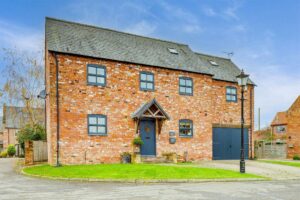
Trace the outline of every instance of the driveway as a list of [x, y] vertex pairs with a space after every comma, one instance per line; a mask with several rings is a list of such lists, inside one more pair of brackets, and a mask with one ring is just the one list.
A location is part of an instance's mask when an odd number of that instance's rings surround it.
[[164, 200], [189, 199], [213, 199], [232, 200], [251, 199], [278, 200], [282, 199], [287, 200], [296, 200], [299, 196], [300, 181], [284, 181], [268, 182], [264, 181], [258, 182], [220, 182], [196, 183], [174, 184], [142, 184], [142, 185], [115, 183], [91, 183], [71, 182], [48, 180], [26, 177], [15, 173], [12, 168], [15, 161], [14, 159], [0, 159], [0, 200], [20, 199], [24, 200], [31, 199], [60, 199], [64, 200], [85, 199], [123, 199], [137, 200], [158, 199]]
[[[282, 165], [278, 165], [274, 164], [255, 161], [250, 160], [246, 160], [246, 172], [249, 173], [260, 175], [266, 177], [272, 178], [274, 180], [288, 180], [299, 179], [300, 181], [300, 168]], [[204, 166], [214, 168], [230, 169], [231, 170], [239, 171], [239, 161], [237, 160], [227, 160], [225, 161], [204, 161], [200, 162], [201, 166]]]

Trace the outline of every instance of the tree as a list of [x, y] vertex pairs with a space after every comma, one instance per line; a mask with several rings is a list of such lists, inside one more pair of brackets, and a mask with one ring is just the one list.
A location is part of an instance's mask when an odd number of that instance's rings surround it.
[[41, 113], [34, 112], [34, 108], [42, 108], [44, 104], [43, 100], [37, 98], [40, 91], [44, 89], [44, 78], [43, 57], [41, 52], [34, 53], [24, 52], [19, 51], [15, 49], [3, 49], [3, 61], [5, 65], [5, 68], [3, 72], [4, 76], [2, 76], [7, 78], [2, 89], [0, 87], [0, 98], [3, 102], [1, 103], [7, 103], [12, 105], [16, 105], [24, 107], [24, 112], [27, 113], [30, 125], [34, 125], [42, 116], [37, 117], [36, 115]]
[[17, 138], [18, 142], [21, 146], [22, 149], [24, 149], [25, 140], [26, 141], [36, 141], [41, 140], [46, 141], [46, 132], [44, 126], [40, 125], [41, 124], [37, 124], [31, 125], [32, 124], [27, 124], [25, 127], [19, 130]]

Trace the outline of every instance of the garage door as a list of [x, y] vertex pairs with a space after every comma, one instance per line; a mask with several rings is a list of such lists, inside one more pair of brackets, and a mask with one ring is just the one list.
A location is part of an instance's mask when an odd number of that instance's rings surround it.
[[[213, 128], [213, 159], [216, 160], [229, 160], [240, 159], [241, 136], [241, 129], [237, 128]], [[244, 129], [244, 134], [245, 154], [245, 158], [248, 159], [248, 129]]]

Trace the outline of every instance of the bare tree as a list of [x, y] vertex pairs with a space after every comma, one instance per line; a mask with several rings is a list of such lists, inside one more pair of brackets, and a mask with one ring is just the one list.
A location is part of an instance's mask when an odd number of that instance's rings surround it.
[[36, 116], [43, 114], [35, 112], [35, 108], [42, 108], [45, 102], [37, 97], [41, 90], [45, 89], [44, 80], [43, 54], [41, 50], [41, 52], [32, 53], [21, 51], [16, 50], [18, 49], [3, 49], [3, 63], [5, 64], [5, 68], [2, 74], [5, 79], [5, 83], [2, 89], [0, 89], [0, 97], [3, 103], [24, 107], [24, 112], [28, 114], [29, 123], [33, 124], [37, 123], [37, 119], [41, 119], [41, 116]]

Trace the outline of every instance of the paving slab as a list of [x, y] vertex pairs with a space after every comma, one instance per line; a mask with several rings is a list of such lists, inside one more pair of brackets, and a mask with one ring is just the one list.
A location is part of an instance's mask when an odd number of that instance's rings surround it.
[[76, 199], [85, 200], [116, 200], [154, 200], [158, 199], [163, 200], [197, 200], [220, 200], [252, 200], [256, 199], [273, 200], [297, 200], [300, 194], [300, 180], [288, 180], [248, 182], [217, 182], [195, 183], [149, 183], [145, 184], [129, 183], [110, 183], [88, 182], [73, 182], [54, 180], [39, 179], [31, 177], [27, 177], [16, 173], [13, 168], [14, 164], [16, 160], [12, 159], [0, 159], [0, 200], [34, 200], [38, 199], [49, 200], [72, 200]]
[[[246, 163], [246, 172], [249, 173], [258, 175], [270, 178], [274, 180], [293, 180], [300, 179], [300, 168], [283, 165], [269, 163], [259, 162], [260, 161], [247, 160]], [[223, 160], [219, 161], [203, 161], [196, 163], [201, 166], [213, 168], [219, 168], [233, 170], [235, 171], [239, 171], [239, 160]]]

